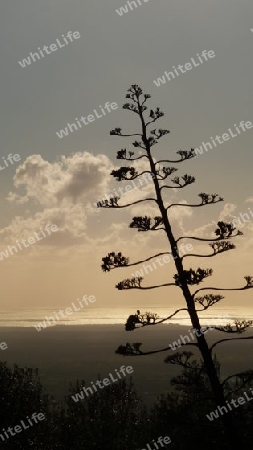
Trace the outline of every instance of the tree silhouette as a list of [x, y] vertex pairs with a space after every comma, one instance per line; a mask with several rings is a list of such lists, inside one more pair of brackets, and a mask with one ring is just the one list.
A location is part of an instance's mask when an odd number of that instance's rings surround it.
[[[50, 396], [46, 392], [40, 381], [38, 370], [28, 367], [23, 368], [15, 364], [13, 368], [8, 367], [5, 362], [0, 362], [0, 392], [1, 396], [0, 417], [1, 428], [0, 432], [6, 440], [0, 439], [1, 447], [7, 450], [22, 450], [26, 449], [44, 450], [48, 450], [52, 448], [52, 442], [54, 426], [53, 425], [53, 416], [55, 409], [55, 404]], [[26, 426], [22, 433], [14, 435], [9, 435], [9, 439], [3, 434], [3, 429], [7, 430], [9, 426], [13, 428], [20, 423], [22, 419]], [[41, 412], [45, 415], [45, 419], [34, 426], [28, 426], [27, 417], [31, 417], [34, 412]], [[59, 449], [55, 445], [54, 449]]]
[[65, 445], [62, 450], [69, 450], [70, 448], [74, 450], [95, 450], [99, 449], [108, 450], [127, 450], [133, 448], [137, 448], [145, 438], [144, 432], [141, 432], [141, 417], [145, 418], [146, 414], [145, 409], [140, 398], [137, 394], [132, 379], [128, 380], [119, 380], [118, 382], [108, 386], [107, 389], [102, 389], [78, 403], [74, 403], [71, 396], [82, 389], [85, 384], [84, 380], [77, 381], [74, 385], [70, 385], [69, 394], [65, 399], [64, 407], [60, 419], [60, 430], [62, 434], [61, 438]]
[[[245, 285], [240, 288], [231, 288], [207, 287], [198, 289], [192, 292], [189, 287], [200, 284], [205, 278], [212, 276], [212, 269], [196, 268], [184, 269], [184, 258], [191, 256], [199, 258], [216, 256], [221, 253], [234, 249], [231, 239], [242, 234], [240, 230], [236, 230], [233, 224], [219, 221], [215, 232], [216, 238], [205, 239], [194, 236], [181, 236], [176, 239], [173, 233], [169, 217], [169, 210], [175, 206], [198, 208], [222, 202], [223, 198], [217, 194], [199, 193], [200, 202], [195, 204], [173, 203], [166, 206], [163, 197], [163, 190], [177, 188], [183, 188], [195, 182], [195, 177], [186, 174], [180, 177], [174, 177], [169, 185], [162, 183], [179, 169], [165, 164], [180, 164], [194, 157], [194, 149], [176, 151], [180, 158], [173, 160], [155, 160], [152, 155], [152, 147], [159, 143], [160, 139], [170, 132], [164, 129], [154, 129], [150, 130], [150, 126], [165, 115], [159, 108], [149, 110], [146, 103], [151, 96], [143, 93], [142, 89], [137, 85], [131, 85], [126, 96], [131, 102], [124, 104], [122, 108], [134, 113], [139, 117], [141, 124], [141, 133], [124, 134], [121, 128], [116, 128], [109, 133], [112, 135], [121, 137], [128, 136], [138, 136], [138, 140], [133, 141], [133, 147], [141, 149], [141, 155], [134, 157], [134, 152], [130, 152], [127, 158], [126, 148], [117, 152], [117, 159], [133, 161], [143, 158], [149, 162], [149, 170], [140, 173], [133, 167], [121, 167], [117, 170], [113, 170], [111, 174], [119, 181], [136, 179], [146, 173], [152, 177], [155, 193], [154, 197], [142, 199], [125, 205], [119, 204], [119, 198], [113, 199], [105, 205], [101, 202], [97, 203], [99, 207], [115, 208], [124, 208], [144, 202], [154, 202], [159, 209], [160, 215], [153, 218], [145, 216], [134, 217], [129, 228], [135, 228], [139, 231], [159, 231], [165, 233], [169, 244], [170, 252], [174, 260], [176, 271], [173, 282], [152, 286], [142, 286], [143, 277], [137, 277], [123, 280], [116, 285], [116, 289], [153, 289], [165, 286], [176, 286], [180, 288], [186, 303], [186, 308], [181, 308], [164, 319], [159, 319], [157, 315], [149, 312], [142, 314], [138, 310], [135, 315], [130, 315], [126, 324], [126, 331], [133, 331], [136, 327], [153, 326], [168, 320], [182, 310], [187, 311], [193, 327], [196, 331], [196, 343], [189, 343], [183, 344], [198, 347], [203, 363], [200, 367], [190, 362], [192, 353], [186, 351], [169, 356], [164, 360], [168, 363], [180, 365], [184, 368], [191, 368], [198, 371], [204, 368], [210, 383], [216, 404], [220, 406], [225, 405], [225, 398], [224, 384], [221, 380], [214, 359], [213, 350], [217, 345], [233, 339], [222, 339], [209, 347], [201, 328], [198, 312], [206, 310], [224, 298], [220, 295], [205, 294], [201, 291], [246, 290], [253, 288], [253, 277], [245, 276]], [[213, 252], [206, 255], [198, 254], [179, 255], [178, 242], [183, 239], [191, 239], [204, 242], [208, 242]], [[112, 252], [102, 259], [102, 270], [106, 272], [121, 267], [128, 267], [152, 259], [158, 255], [130, 264], [128, 258], [119, 253]], [[241, 442], [233, 424], [233, 416], [230, 411], [222, 416], [224, 431], [231, 449], [238, 449]], [[142, 356], [167, 351], [171, 351], [170, 347], [144, 352], [140, 349], [141, 343], [128, 344], [117, 347], [116, 353], [123, 355]], [[232, 324], [214, 328], [225, 333], [242, 333], [251, 325], [252, 321], [236, 321]], [[235, 338], [238, 339], [253, 339], [253, 337]]]

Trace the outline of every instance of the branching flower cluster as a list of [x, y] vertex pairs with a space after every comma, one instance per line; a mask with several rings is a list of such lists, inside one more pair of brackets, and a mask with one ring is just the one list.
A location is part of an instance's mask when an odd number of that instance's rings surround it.
[[224, 298], [222, 295], [219, 295], [207, 294], [205, 295], [200, 297], [196, 297], [194, 300], [196, 304], [197, 303], [203, 307], [203, 310], [205, 310], [217, 303]]
[[127, 331], [133, 331], [136, 327], [137, 324], [141, 324], [142, 326], [146, 326], [151, 324], [155, 324], [156, 322], [159, 318], [158, 314], [154, 313], [148, 312], [141, 314], [139, 310], [137, 310], [137, 313], [129, 316], [125, 325], [126, 332]]
[[246, 276], [244, 277], [245, 279], [247, 284], [246, 285], [247, 288], [252, 288], [253, 286], [253, 277], [251, 276]]
[[126, 149], [122, 149], [118, 151], [117, 150], [117, 154], [116, 158], [118, 159], [131, 159], [133, 155], [134, 157], [134, 152], [129, 151], [129, 153], [128, 151], [129, 158], [127, 158], [127, 153]]
[[120, 200], [120, 197], [116, 196], [112, 197], [109, 200], [105, 199], [102, 200], [97, 203], [97, 208], [103, 208], [101, 207], [108, 208], [114, 208], [119, 206], [118, 204], [118, 200]]
[[158, 140], [162, 137], [165, 136], [165, 135], [170, 133], [170, 131], [166, 129], [153, 129], [155, 130], [151, 130], [150, 133], [151, 134]]
[[200, 368], [203, 366], [196, 366], [196, 365], [195, 361], [191, 362], [189, 362], [191, 357], [193, 356], [193, 353], [191, 352], [184, 351], [181, 353], [176, 353], [172, 355], [167, 356], [164, 361], [166, 363], [175, 364], [173, 365], [178, 365], [187, 369], [193, 369]]
[[186, 174], [181, 177], [181, 179], [180, 181], [180, 177], [176, 177], [170, 181], [180, 187], [184, 187], [191, 184], [195, 182], [195, 177]]
[[119, 290], [133, 289], [140, 288], [141, 286], [141, 282], [143, 279], [143, 277], [134, 277], [126, 279], [125, 279], [117, 284], [116, 283], [116, 288]]
[[120, 135], [122, 135], [121, 132], [122, 129], [119, 127], [116, 128], [110, 131], [110, 135], [122, 136]]
[[189, 270], [185, 270], [183, 271], [183, 275], [181, 277], [177, 274], [174, 275], [175, 283], [176, 285], [181, 286], [183, 285], [181, 284], [185, 282], [189, 285], [193, 285], [198, 284], [205, 278], [212, 275], [213, 270], [211, 269], [204, 269], [198, 268], [195, 272], [194, 270], [190, 268]]
[[118, 181], [127, 180], [131, 180], [135, 179], [138, 175], [138, 173], [134, 167], [121, 167], [121, 168], [117, 170], [113, 170], [111, 173]]
[[141, 342], [135, 342], [131, 344], [130, 345], [128, 341], [126, 344], [127, 345], [120, 345], [115, 352], [118, 355], [123, 355], [127, 356], [132, 355], [140, 355], [144, 353], [140, 350], [140, 348], [142, 344]]
[[125, 346], [121, 345], [118, 348], [115, 352], [116, 354], [125, 355], [138, 355], [142, 354], [142, 351], [140, 349], [142, 343], [131, 343], [133, 344], [128, 343], [127, 342]]
[[157, 107], [155, 111], [151, 109], [150, 111], [150, 115], [149, 116], [152, 120], [147, 123], [147, 125], [156, 121], [160, 118], [164, 116], [164, 112], [161, 111], [159, 107]]
[[242, 333], [249, 327], [253, 324], [253, 321], [241, 320], [236, 319], [232, 324], [228, 324], [224, 326], [220, 327], [215, 327], [215, 329], [226, 333], [235, 333], [240, 334]]
[[235, 229], [235, 226], [231, 223], [226, 223], [222, 221], [220, 221], [217, 223], [218, 227], [215, 231], [216, 236], [217, 236], [221, 239], [223, 239], [231, 237], [232, 233]]
[[197, 195], [201, 198], [202, 202], [202, 204], [210, 204], [217, 203], [225, 200], [217, 194], [211, 194], [201, 193]]
[[177, 168], [173, 167], [164, 167], [164, 166], [156, 170], [157, 179], [160, 181], [162, 181], [169, 177], [171, 174], [178, 170]]
[[121, 252], [120, 252], [116, 254], [115, 252], [112, 252], [107, 255], [107, 256], [102, 258], [103, 263], [101, 267], [104, 272], [108, 272], [113, 269], [118, 267], [122, 267], [127, 266], [129, 262], [129, 258], [123, 256]]
[[235, 246], [235, 245], [227, 241], [220, 241], [212, 243], [209, 244], [210, 246], [213, 250], [214, 254], [222, 253], [222, 252], [237, 248]]
[[137, 228], [139, 232], [140, 231], [147, 231], [156, 230], [162, 223], [163, 225], [163, 220], [161, 216], [157, 216], [152, 219], [152, 218], [146, 216], [142, 217], [143, 216], [137, 216], [139, 217], [134, 217], [132, 221], [129, 226], [131, 228]]
[[176, 153], [180, 155], [181, 159], [181, 161], [186, 161], [184, 160], [190, 159], [194, 157], [195, 157], [195, 149], [191, 148], [190, 150], [180, 150], [176, 152]]

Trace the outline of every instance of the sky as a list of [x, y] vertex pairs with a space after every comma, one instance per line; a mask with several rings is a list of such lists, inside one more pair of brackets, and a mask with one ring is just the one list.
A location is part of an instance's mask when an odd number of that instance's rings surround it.
[[[20, 161], [9, 165], [0, 171], [0, 252], [21, 239], [27, 239], [48, 224], [55, 224], [59, 230], [50, 236], [1, 260], [1, 309], [25, 308], [66, 307], [78, 297], [87, 294], [96, 296], [96, 307], [129, 307], [130, 311], [153, 304], [170, 308], [185, 305], [178, 289], [162, 288], [158, 290], [120, 292], [114, 285], [134, 272], [129, 268], [103, 273], [101, 269], [102, 258], [112, 251], [121, 252], [134, 262], [161, 251], [168, 251], [168, 244], [162, 233], [140, 233], [128, 227], [134, 215], [157, 215], [150, 202], [119, 211], [94, 208], [94, 203], [121, 186], [109, 174], [120, 165], [115, 153], [122, 148], [132, 151], [131, 139], [110, 136], [110, 129], [121, 127], [127, 132], [140, 132], [138, 118], [122, 108], [128, 87], [136, 83], [151, 96], [149, 107], [155, 109], [157, 105], [166, 113], [158, 125], [171, 131], [154, 150], [155, 159], [174, 159], [175, 151], [198, 147], [212, 136], [221, 135], [241, 122], [253, 121], [252, 101], [253, 11], [252, 1], [219, 0], [149, 0], [121, 16], [115, 11], [126, 4], [125, 0], [90, 1], [86, 0], [44, 0], [14, 0], [1, 6], [0, 28], [1, 42], [1, 161], [11, 153], [20, 155]], [[253, 206], [252, 181], [252, 128], [178, 167], [181, 175], [187, 173], [196, 177], [196, 183], [182, 190], [167, 192], [166, 202], [198, 203], [198, 192], [217, 193], [224, 198], [224, 202], [202, 208], [176, 207], [171, 209], [170, 220], [176, 237], [194, 235], [211, 238], [218, 220], [231, 220]], [[253, 219], [242, 224], [243, 236], [235, 240], [236, 250], [210, 259], [185, 259], [186, 267], [214, 267], [214, 276], [206, 282], [209, 286], [240, 287], [244, 285], [243, 276], [252, 274]], [[188, 63], [204, 50], [215, 52], [215, 57], [158, 87], [153, 82], [174, 67]], [[118, 108], [60, 139], [56, 133], [77, 119], [99, 110], [106, 102], [118, 104]], [[25, 67], [19, 64], [29, 53], [62, 40], [69, 31], [81, 33], [77, 39]], [[175, 272], [172, 262], [145, 277], [145, 285], [170, 282]], [[224, 305], [248, 309], [252, 302], [250, 291], [241, 294], [227, 293]], [[152, 182], [142, 190], [136, 189], [125, 193], [123, 201], [134, 201], [152, 193]], [[194, 242], [194, 253], [210, 254], [208, 246], [197, 246]], [[135, 165], [140, 171], [144, 168], [142, 161]]]

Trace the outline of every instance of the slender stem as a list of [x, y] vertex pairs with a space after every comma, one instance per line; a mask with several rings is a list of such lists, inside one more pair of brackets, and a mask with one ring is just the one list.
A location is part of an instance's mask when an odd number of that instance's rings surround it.
[[176, 206], [193, 207], [202, 207], [207, 205], [219, 203], [222, 200], [219, 200], [215, 201], [206, 203], [194, 204], [177, 203], [175, 203], [170, 205], [165, 209], [167, 210], [171, 208], [172, 206]]
[[124, 137], [138, 136], [142, 136], [141, 135], [140, 133], [129, 134], [125, 134], [119, 133], [121, 134], [117, 134], [117, 136]]
[[216, 238], [209, 238], [211, 239], [200, 238], [192, 236], [182, 236], [178, 238], [176, 242], [178, 242], [183, 239], [191, 239], [199, 241], [208, 242], [212, 241], [213, 242], [224, 240], [227, 240], [234, 237], [238, 236], [238, 232], [237, 234], [229, 236], [230, 237]]
[[213, 344], [210, 348], [211, 353], [213, 349], [214, 348], [219, 344], [223, 342], [229, 341], [240, 340], [249, 340], [253, 339], [253, 336], [249, 336], [251, 337], [230, 338], [222, 339]]
[[157, 203], [157, 200], [152, 198], [147, 198], [145, 199], [140, 200], [124, 205], [113, 205], [103, 206], [100, 208], [108, 208], [106, 209], [112, 208], [116, 209], [130, 207], [128, 206], [132, 206], [139, 203], [147, 201], [153, 201]]
[[149, 286], [147, 287], [137, 286], [133, 286], [126, 288], [122, 289], [125, 290], [135, 289], [144, 290], [148, 290], [162, 287], [171, 286], [178, 286], [174, 283], [165, 283], [165, 284]]
[[[142, 172], [141, 173], [131, 177], [132, 178], [125, 178], [121, 180], [117, 180], [120, 181], [132, 181], [140, 177], [144, 174], [147, 173], [151, 175], [152, 178], [152, 172], [147, 170], [146, 170]], [[119, 175], [115, 175], [116, 178]]]
[[[230, 379], [235, 378], [233, 377], [238, 377], [242, 375], [242, 373], [238, 373], [228, 376], [224, 381], [223, 379], [222, 385], [223, 385]], [[247, 373], [246, 374], [247, 376]]]
[[188, 184], [180, 185], [171, 186], [165, 185], [160, 187], [160, 191], [165, 188], [168, 189], [178, 189], [183, 188], [189, 184], [187, 183]]
[[162, 319], [159, 321], [151, 323], [143, 324], [143, 326], [156, 325], [164, 322], [170, 319], [177, 314], [182, 311], [188, 311], [187, 308], [183, 308], [176, 310], [174, 313], [167, 317], [163, 319]]
[[246, 286], [242, 288], [221, 288], [209, 287], [198, 289], [198, 290], [194, 292], [193, 297], [194, 298], [197, 293], [201, 291], [207, 290], [224, 291], [230, 291], [245, 290], [251, 288], [248, 286]]
[[138, 160], [143, 158], [147, 158], [147, 155], [141, 155], [141, 156], [133, 158], [126, 158], [128, 157], [123, 158], [119, 158], [117, 159], [121, 159], [129, 161], [133, 161]]
[[183, 256], [182, 255], [182, 259], [186, 258], [187, 257], [193, 257], [206, 258], [216, 256], [221, 253], [225, 253], [223, 252], [231, 250], [233, 249], [226, 249], [224, 250], [218, 251], [212, 254], [205, 255], [193, 254], [187, 254]]
[[183, 158], [176, 160], [158, 160], [155, 164], [166, 162], [164, 163], [179, 163], [185, 161], [189, 159], [192, 159], [190, 158], [184, 158], [182, 159]]
[[[146, 352], [134, 353], [127, 354], [126, 356], [144, 356], [159, 353], [164, 352], [170, 350], [172, 350], [171, 347], [167, 347], [165, 348]], [[193, 343], [185, 343], [180, 346], [196, 346], [199, 344]]]
[[125, 266], [121, 266], [124, 267], [128, 267], [137, 265], [148, 261], [154, 258], [162, 255], [171, 254], [171, 252], [161, 252], [146, 259], [138, 261], [134, 263], [129, 264]]

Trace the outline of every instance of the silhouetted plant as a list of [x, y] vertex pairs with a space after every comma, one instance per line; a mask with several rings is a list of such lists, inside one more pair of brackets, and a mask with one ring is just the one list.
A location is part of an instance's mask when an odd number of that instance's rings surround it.
[[[205, 269], [201, 268], [184, 270], [184, 261], [185, 257], [212, 257], [235, 248], [234, 244], [226, 241], [243, 233], [236, 231], [234, 226], [221, 221], [217, 224], [218, 228], [214, 231], [216, 238], [205, 239], [194, 236], [180, 236], [177, 240], [174, 236], [168, 213], [173, 206], [195, 208], [204, 207], [222, 202], [223, 198], [216, 193], [210, 194], [203, 192], [199, 193], [200, 203], [193, 204], [183, 203], [172, 203], [166, 206], [162, 194], [162, 189], [173, 189], [177, 186], [183, 188], [195, 182], [195, 177], [186, 174], [181, 177], [175, 177], [172, 181], [172, 186], [161, 183], [178, 170], [173, 164], [180, 164], [194, 157], [194, 149], [176, 151], [181, 158], [177, 160], [159, 160], [155, 161], [152, 155], [152, 148], [162, 138], [170, 132], [161, 128], [149, 130], [149, 126], [165, 115], [159, 108], [149, 110], [146, 104], [151, 95], [144, 93], [138, 85], [134, 84], [129, 88], [126, 97], [132, 101], [127, 103], [122, 107], [134, 113], [140, 118], [141, 133], [123, 134], [121, 128], [116, 128], [109, 134], [119, 136], [138, 136], [138, 140], [134, 140], [133, 146], [142, 149], [143, 153], [136, 159], [145, 158], [149, 164], [149, 170], [144, 171], [152, 176], [155, 192], [154, 197], [145, 198], [125, 205], [117, 204], [112, 207], [117, 208], [126, 208], [144, 202], [153, 202], [159, 209], [162, 227], [155, 226], [155, 231], [164, 231], [169, 245], [169, 250], [174, 260], [177, 272], [174, 276], [175, 283], [167, 283], [156, 286], [142, 286], [142, 278], [125, 279], [115, 285], [117, 289], [154, 289], [163, 286], [178, 286], [181, 290], [186, 303], [186, 308], [181, 308], [167, 318], [153, 322], [145, 323], [145, 326], [158, 324], [162, 322], [183, 310], [188, 312], [193, 328], [198, 332], [197, 343], [188, 343], [184, 345], [195, 345], [199, 349], [214, 396], [217, 405], [225, 405], [224, 390], [215, 366], [212, 351], [218, 344], [229, 339], [222, 339], [209, 348], [205, 336], [201, 331], [201, 327], [196, 306], [197, 302], [205, 306], [199, 311], [205, 310], [214, 305], [220, 298], [195, 297], [200, 291], [209, 290], [230, 290], [234, 291], [248, 289], [253, 287], [253, 278], [249, 276], [245, 277], [247, 284], [242, 288], [229, 289], [214, 287], [204, 287], [191, 292], [190, 287], [199, 284], [207, 277], [212, 276], [212, 269]], [[208, 255], [190, 254], [178, 257], [179, 253], [178, 245], [179, 241], [186, 238], [202, 242], [208, 241], [214, 252]], [[233, 425], [233, 418], [230, 412], [222, 417], [224, 430], [231, 449], [237, 449], [240, 445], [240, 440]], [[142, 175], [137, 172], [134, 167], [127, 167], [123, 166], [111, 173], [118, 181], [134, 179]], [[142, 217], [133, 217], [130, 227], [136, 228], [140, 231], [154, 231], [150, 217], [146, 216]], [[134, 356], [151, 354], [160, 351], [140, 352], [140, 343], [137, 352], [132, 343], [118, 348], [117, 353]], [[231, 326], [219, 327], [219, 331], [230, 333], [236, 332], [241, 334], [249, 325], [248, 321]], [[128, 319], [127, 329], [133, 331], [141, 319], [138, 313], [138, 320]], [[118, 159], [128, 159], [124, 149], [118, 152]], [[116, 260], [115, 265], [111, 264], [109, 270], [120, 267]], [[127, 263], [126, 266], [136, 265], [146, 260], [131, 264]], [[165, 348], [159, 351], [170, 350]], [[173, 165], [160, 165], [164, 163]], [[170, 361], [175, 361], [175, 356]]]

